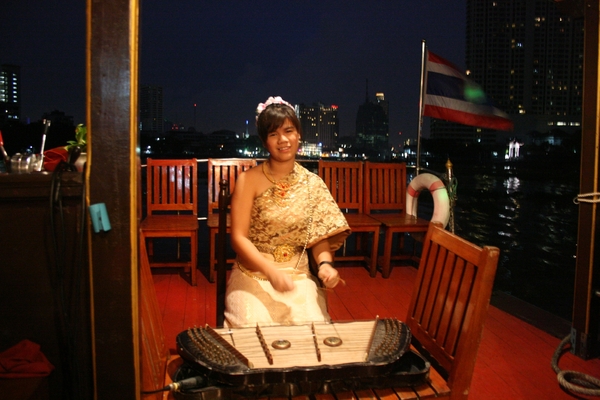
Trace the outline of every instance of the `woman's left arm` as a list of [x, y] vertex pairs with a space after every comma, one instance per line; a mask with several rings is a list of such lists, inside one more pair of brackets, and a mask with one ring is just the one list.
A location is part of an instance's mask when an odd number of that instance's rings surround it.
[[333, 288], [338, 284], [340, 280], [338, 271], [333, 266], [333, 253], [331, 250], [328, 239], [324, 239], [315, 244], [311, 249], [315, 261], [318, 267], [318, 276], [327, 288]]

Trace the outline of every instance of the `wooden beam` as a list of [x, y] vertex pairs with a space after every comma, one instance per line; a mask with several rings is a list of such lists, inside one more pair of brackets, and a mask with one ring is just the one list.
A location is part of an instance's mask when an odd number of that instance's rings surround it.
[[88, 230], [91, 298], [93, 360], [95, 381], [94, 398], [140, 399], [138, 280], [138, 226], [139, 160], [137, 156], [137, 127], [139, 0], [87, 0], [86, 79], [86, 114], [88, 130], [88, 150], [86, 180], [88, 186], [87, 205], [105, 202], [112, 229], [107, 232], [94, 233]]
[[[585, 359], [600, 355], [600, 346], [598, 338], [600, 319], [600, 298], [596, 293], [600, 288], [600, 223], [597, 203], [581, 202], [579, 206], [578, 240], [576, 264], [574, 301], [571, 340], [573, 353]], [[599, 57], [600, 12], [598, 0], [588, 0], [584, 9], [585, 17], [584, 67], [582, 125], [582, 138], [580, 184], [580, 194], [598, 192], [600, 185], [599, 169], [600, 129], [598, 116], [600, 115], [600, 87], [598, 79]]]

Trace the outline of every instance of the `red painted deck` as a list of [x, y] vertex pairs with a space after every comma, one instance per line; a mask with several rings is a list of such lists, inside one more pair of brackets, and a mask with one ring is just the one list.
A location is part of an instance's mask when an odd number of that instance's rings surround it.
[[[559, 385], [551, 365], [551, 359], [561, 339], [552, 336], [495, 307], [491, 306], [486, 320], [471, 387], [470, 399], [553, 400], [557, 399], [594, 398], [598, 397], [576, 396], [564, 392]], [[346, 282], [346, 286], [339, 286], [329, 293], [329, 309], [332, 319], [337, 321], [395, 317], [401, 320], [405, 318], [417, 269], [409, 266], [394, 268], [389, 279], [383, 279], [379, 273], [376, 278], [370, 278], [368, 270], [362, 267], [342, 267], [338, 270]], [[173, 269], [166, 272], [155, 270], [153, 275], [160, 309], [162, 313], [167, 345], [175, 354], [175, 336], [189, 326], [215, 325], [215, 303], [216, 293], [215, 284], [209, 283], [204, 275], [199, 274], [197, 287], [191, 286]], [[600, 378], [600, 359], [585, 361], [567, 352], [560, 360], [559, 367], [565, 370], [575, 370]], [[386, 399], [400, 399], [392, 391]]]

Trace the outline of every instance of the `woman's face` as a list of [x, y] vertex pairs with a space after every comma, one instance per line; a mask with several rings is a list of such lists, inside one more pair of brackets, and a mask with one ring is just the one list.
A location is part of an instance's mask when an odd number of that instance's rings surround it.
[[298, 150], [300, 136], [297, 130], [292, 123], [289, 118], [284, 120], [283, 124], [276, 130], [267, 134], [267, 138], [265, 144], [266, 149], [274, 160], [280, 161], [284, 161], [295, 158], [295, 156]]

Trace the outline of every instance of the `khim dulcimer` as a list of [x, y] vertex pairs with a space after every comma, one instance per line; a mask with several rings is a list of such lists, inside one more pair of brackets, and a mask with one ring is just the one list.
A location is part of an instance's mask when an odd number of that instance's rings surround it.
[[[215, 329], [209, 327], [188, 329], [177, 336], [178, 353], [194, 372], [202, 375], [208, 380], [232, 387], [242, 387], [254, 392], [266, 385], [274, 385], [291, 382], [301, 387], [303, 382], [327, 382], [354, 388], [363, 387], [386, 387], [410, 384], [424, 380], [428, 375], [429, 363], [409, 350], [411, 334], [406, 324], [396, 319], [376, 319], [376, 320], [339, 323], [309, 323], [304, 325], [282, 326], [257, 326], [253, 328]], [[322, 385], [311, 385], [312, 390], [322, 390]]]

